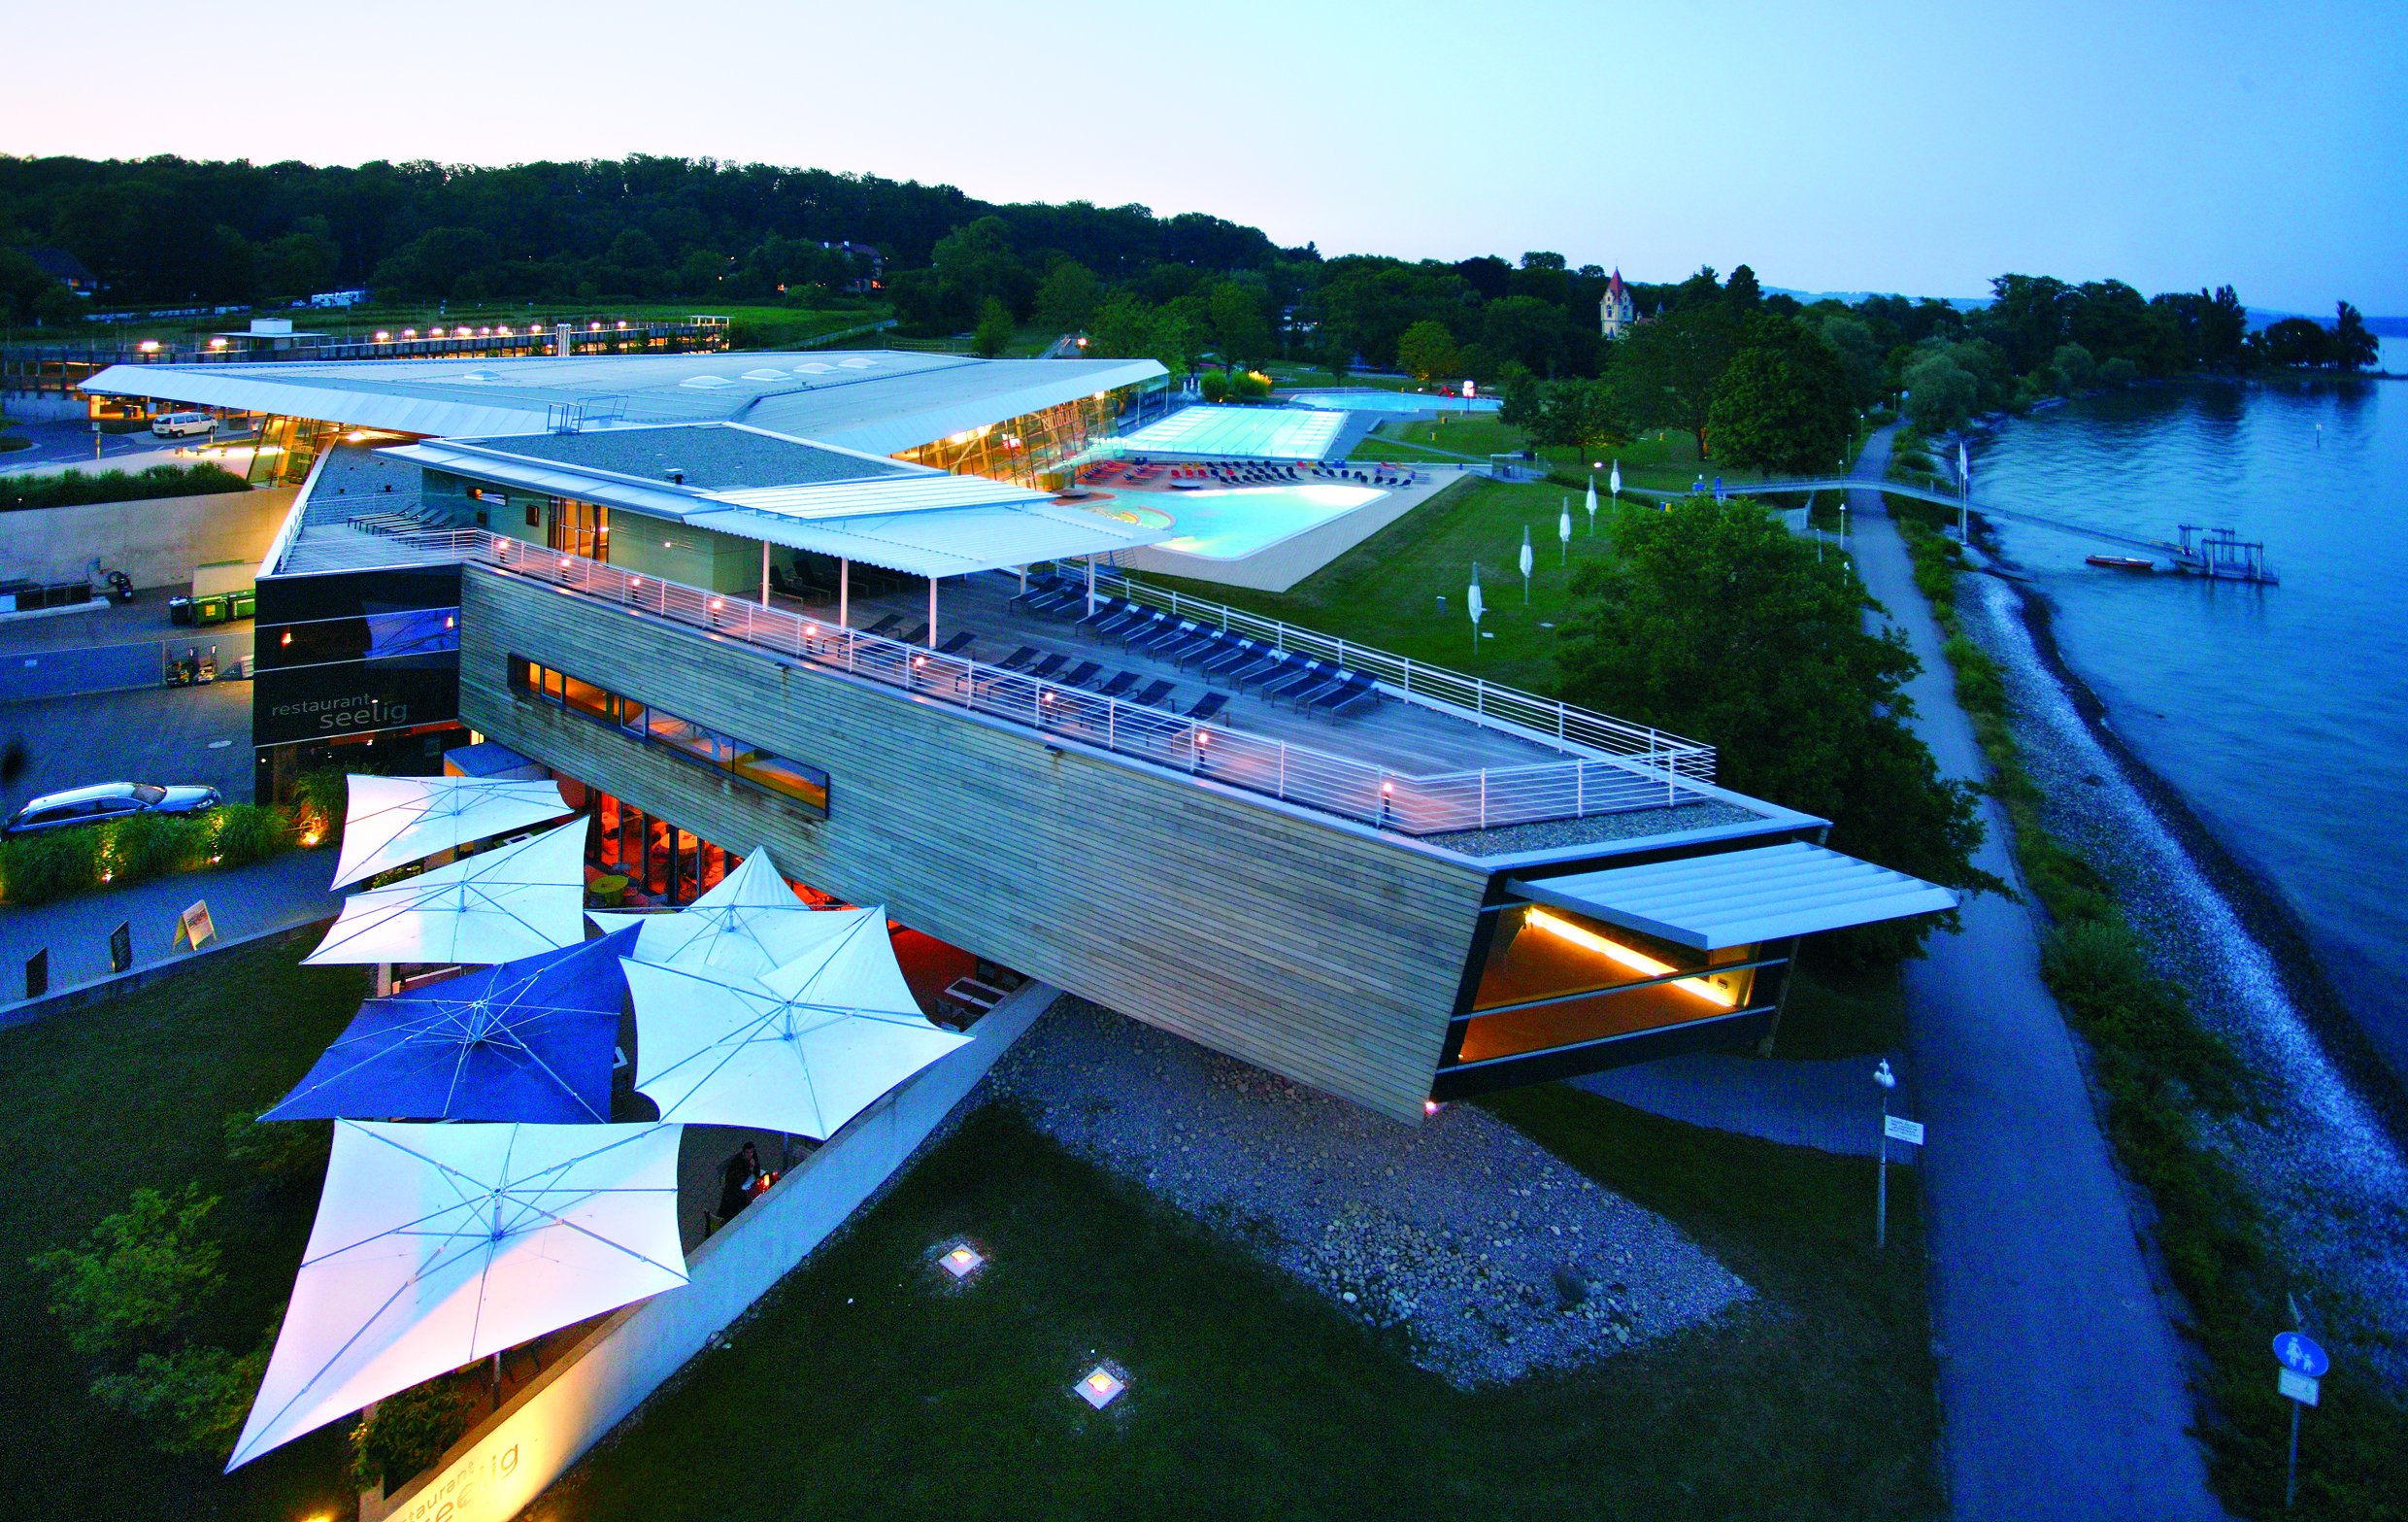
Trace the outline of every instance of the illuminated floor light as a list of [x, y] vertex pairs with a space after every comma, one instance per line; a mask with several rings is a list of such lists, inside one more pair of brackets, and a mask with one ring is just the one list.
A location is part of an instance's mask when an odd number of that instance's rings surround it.
[[1099, 1365], [1079, 1380], [1073, 1388], [1075, 1393], [1096, 1410], [1104, 1409], [1125, 1390], [1126, 1382], [1104, 1366]]
[[956, 1245], [941, 1255], [939, 1262], [942, 1268], [956, 1280], [966, 1280], [987, 1262], [984, 1256], [964, 1242]]

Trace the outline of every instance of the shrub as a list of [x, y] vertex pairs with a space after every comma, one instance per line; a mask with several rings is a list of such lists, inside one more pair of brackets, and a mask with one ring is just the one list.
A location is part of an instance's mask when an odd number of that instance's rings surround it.
[[332, 842], [340, 836], [347, 812], [348, 785], [346, 773], [337, 767], [323, 766], [303, 771], [296, 779], [290, 810], [296, 834], [304, 839], [315, 834], [319, 842]]
[[1217, 404], [1225, 401], [1230, 394], [1231, 383], [1228, 374], [1218, 370], [1208, 370], [1199, 378], [1198, 389], [1203, 400], [1207, 403]]
[[12, 477], [0, 485], [0, 512], [244, 490], [249, 487], [243, 478], [211, 463], [187, 465], [161, 464], [134, 472], [116, 470], [94, 473], [72, 469], [48, 477]]
[[33, 904], [89, 890], [99, 882], [101, 831], [78, 828], [0, 839], [0, 892], [11, 904]]
[[446, 1375], [378, 1401], [351, 1434], [354, 1477], [362, 1489], [381, 1484], [388, 1493], [439, 1459], [467, 1430], [474, 1398], [464, 1381]]
[[330, 1148], [331, 1123], [313, 1121], [261, 1122], [254, 1112], [232, 1112], [223, 1119], [221, 1133], [228, 1160], [273, 1186], [295, 1186], [317, 1182], [322, 1176]]
[[1256, 372], [1240, 372], [1228, 378], [1228, 395], [1234, 400], [1258, 400], [1267, 399], [1272, 389], [1270, 377]]
[[262, 860], [282, 853], [292, 843], [291, 818], [283, 809], [245, 804], [223, 804], [209, 816], [217, 864], [233, 866]]
[[223, 1460], [232, 1450], [265, 1369], [272, 1338], [251, 1353], [239, 1357], [218, 1346], [191, 1344], [164, 1354], [144, 1353], [129, 1370], [98, 1375], [90, 1386], [91, 1394], [103, 1404], [150, 1428], [155, 1445], [170, 1454]]
[[0, 840], [0, 898], [14, 905], [28, 905], [69, 896], [107, 884], [118, 886], [211, 866], [236, 866], [276, 856], [291, 846], [295, 833], [291, 814], [281, 808], [244, 804], [224, 804], [203, 816], [138, 815], [100, 826], [62, 829]]

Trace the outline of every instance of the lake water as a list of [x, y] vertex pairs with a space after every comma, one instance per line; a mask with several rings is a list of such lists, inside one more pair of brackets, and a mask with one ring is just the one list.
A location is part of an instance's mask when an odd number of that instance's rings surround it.
[[[2023, 524], [1995, 524], [2006, 549], [2056, 605], [2062, 655], [2106, 703], [2113, 727], [2304, 921], [2327, 974], [2393, 1070], [2408, 1076], [2408, 380], [2160, 388], [2082, 401], [2008, 423], [1978, 444], [1973, 466], [1977, 500], [2148, 539], [2172, 539], [2177, 523], [2231, 527], [2264, 543], [2282, 585], [2262, 588], [2090, 568], [2083, 556], [2115, 548]], [[2408, 342], [2384, 340], [2385, 368], [2408, 372]]]

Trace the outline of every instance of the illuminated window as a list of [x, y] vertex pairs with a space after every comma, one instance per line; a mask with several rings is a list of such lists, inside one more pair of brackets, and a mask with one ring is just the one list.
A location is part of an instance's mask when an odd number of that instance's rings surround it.
[[513, 654], [506, 659], [505, 676], [512, 691], [617, 730], [631, 739], [750, 788], [784, 799], [821, 819], [828, 815], [830, 779], [824, 770], [768, 753], [706, 727]]

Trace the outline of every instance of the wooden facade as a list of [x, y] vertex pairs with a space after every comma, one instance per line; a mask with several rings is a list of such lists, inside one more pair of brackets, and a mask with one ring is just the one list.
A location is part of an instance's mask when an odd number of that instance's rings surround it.
[[[1044, 735], [473, 566], [462, 572], [461, 719], [555, 770], [741, 853], [765, 845], [790, 874], [851, 901], [884, 904], [901, 922], [1120, 1012], [1405, 1121], [1419, 1120], [1441, 1057], [1490, 874], [1479, 865], [1367, 829]], [[511, 693], [505, 667], [518, 655], [664, 708], [830, 774], [830, 815], [824, 822], [585, 719]]]

